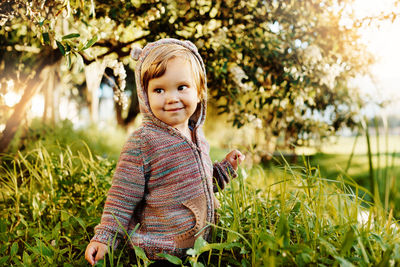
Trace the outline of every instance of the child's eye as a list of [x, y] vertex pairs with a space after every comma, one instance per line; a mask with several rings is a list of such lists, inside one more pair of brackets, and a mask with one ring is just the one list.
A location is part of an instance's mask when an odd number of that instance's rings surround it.
[[161, 94], [164, 90], [160, 88], [157, 88], [152, 91], [156, 92], [154, 93]]
[[185, 89], [189, 87], [185, 85], [181, 85], [179, 86], [178, 87], [179, 92], [180, 91]]

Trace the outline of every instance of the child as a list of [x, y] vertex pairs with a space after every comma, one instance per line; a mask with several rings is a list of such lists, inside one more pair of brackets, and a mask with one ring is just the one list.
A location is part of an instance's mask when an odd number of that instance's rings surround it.
[[[188, 41], [181, 41], [174, 39], [163, 39], [156, 42], [147, 44], [143, 50], [137, 49], [133, 51], [133, 56], [138, 61], [135, 72], [140, 109], [143, 116], [142, 126], [132, 134], [123, 148], [106, 201], [100, 224], [95, 229], [95, 235], [86, 249], [85, 256], [89, 263], [93, 265], [104, 256], [115, 235], [117, 242], [125, 235], [120, 225], [126, 230], [133, 245], [143, 248], [149, 259], [156, 260], [161, 258], [157, 254], [162, 252], [177, 256], [184, 256], [186, 249], [192, 247], [200, 231], [205, 239], [209, 238], [210, 232], [207, 222], [215, 223], [215, 210], [218, 205], [214, 195], [217, 185], [223, 189], [230, 176], [235, 177], [237, 168], [245, 157], [237, 150], [231, 151], [222, 162], [212, 164], [209, 155], [209, 147], [201, 129], [205, 119], [207, 90], [204, 64], [194, 44]], [[137, 230], [133, 231], [137, 223], [141, 224]]]

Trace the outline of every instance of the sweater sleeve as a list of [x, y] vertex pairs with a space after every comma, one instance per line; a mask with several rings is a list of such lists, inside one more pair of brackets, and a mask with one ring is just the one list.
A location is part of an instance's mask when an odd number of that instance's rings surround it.
[[221, 190], [225, 188], [226, 184], [230, 181], [231, 177], [236, 178], [237, 177], [237, 173], [233, 168], [229, 161], [225, 159], [220, 162], [214, 163], [213, 166], [214, 187], [214, 192], [218, 192], [218, 188], [219, 186]]
[[95, 227], [95, 234], [92, 240], [106, 244], [111, 245], [116, 234], [117, 236], [116, 241], [113, 245], [117, 247], [119, 240], [124, 234], [124, 228], [126, 231], [136, 206], [141, 200], [144, 194], [145, 181], [144, 174], [143, 160], [140, 143], [140, 138], [135, 138], [132, 136], [123, 147], [115, 172], [113, 178], [111, 188], [109, 189], [103, 212], [101, 219], [101, 223]]

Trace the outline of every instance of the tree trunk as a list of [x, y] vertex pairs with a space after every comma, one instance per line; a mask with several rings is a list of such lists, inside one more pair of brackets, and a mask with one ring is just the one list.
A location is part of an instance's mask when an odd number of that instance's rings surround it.
[[18, 129], [21, 122], [25, 115], [27, 109], [31, 100], [36, 93], [40, 90], [42, 84], [40, 79], [32, 79], [28, 84], [21, 99], [19, 103], [15, 106], [14, 111], [10, 118], [7, 121], [6, 126], [1, 136], [0, 141], [0, 153], [5, 152], [7, 149], [15, 134]]
[[54, 89], [55, 73], [54, 68], [53, 68], [49, 70], [48, 75], [48, 80], [43, 89], [44, 97], [44, 107], [43, 118], [43, 122], [46, 123], [51, 122], [49, 123], [54, 123], [54, 111], [55, 107], [54, 102]]
[[58, 72], [55, 69], [54, 71], [54, 75], [53, 94], [53, 106], [54, 104], [53, 113], [53, 118], [55, 123], [59, 121], [60, 119], [60, 102], [61, 104], [60, 97], [60, 93], [62, 89], [62, 84], [60, 83], [61, 79]]
[[20, 101], [15, 107], [12, 115], [7, 121], [6, 126], [4, 130], [1, 134], [0, 141], [0, 154], [6, 151], [15, 134], [18, 129], [20, 124], [26, 113], [26, 111], [33, 97], [40, 89], [42, 82], [41, 74], [46, 66], [50, 66], [54, 64], [60, 60], [62, 55], [58, 49], [54, 50], [47, 50], [43, 55], [42, 60], [39, 64], [35, 74], [32, 78], [27, 81], [27, 85], [22, 96]]
[[99, 88], [104, 72], [105, 68], [105, 64], [95, 61], [86, 67], [85, 65], [85, 74], [87, 89], [88, 90], [87, 97], [89, 104], [89, 108], [92, 122], [98, 122], [99, 96]]

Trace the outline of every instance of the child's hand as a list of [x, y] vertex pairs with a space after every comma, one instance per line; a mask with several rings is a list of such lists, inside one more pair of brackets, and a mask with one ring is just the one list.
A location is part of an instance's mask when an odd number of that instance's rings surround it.
[[232, 150], [231, 152], [226, 155], [225, 159], [230, 162], [230, 163], [234, 169], [236, 171], [238, 167], [245, 158], [245, 154], [244, 156], [240, 151], [235, 149], [236, 150]]
[[99, 242], [93, 241], [91, 242], [90, 242], [86, 249], [85, 254], [85, 259], [92, 265], [96, 264], [97, 262], [98, 261], [104, 258], [105, 253], [107, 253], [108, 246], [105, 244]]

